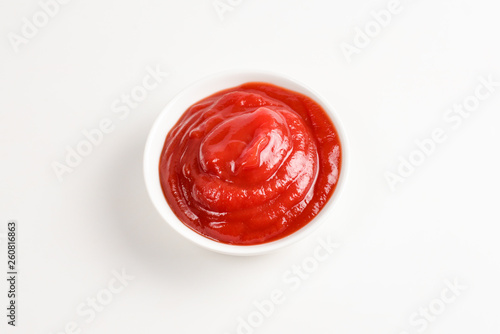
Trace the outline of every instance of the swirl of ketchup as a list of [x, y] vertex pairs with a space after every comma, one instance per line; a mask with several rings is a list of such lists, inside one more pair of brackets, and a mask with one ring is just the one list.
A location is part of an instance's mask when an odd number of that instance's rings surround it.
[[201, 235], [223, 243], [239, 245], [252, 245], [265, 243], [282, 238], [298, 230], [312, 220], [326, 204], [335, 189], [341, 166], [341, 147], [335, 126], [321, 106], [307, 96], [271, 84], [253, 82], [218, 92], [196, 103], [187, 109], [167, 136], [160, 160], [159, 168], [161, 185], [167, 202], [177, 217], [186, 225]]

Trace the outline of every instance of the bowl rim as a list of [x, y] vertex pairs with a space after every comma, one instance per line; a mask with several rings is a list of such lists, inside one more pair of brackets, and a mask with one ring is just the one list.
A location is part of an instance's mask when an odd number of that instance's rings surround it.
[[[190, 241], [206, 249], [227, 255], [259, 255], [269, 253], [288, 246], [303, 239], [317, 229], [326, 219], [338, 201], [344, 189], [349, 169], [349, 142], [344, 130], [344, 126], [336, 111], [324, 97], [304, 83], [281, 73], [267, 70], [244, 69], [242, 70], [227, 70], [211, 74], [195, 81], [184, 88], [170, 100], [156, 118], [149, 132], [144, 150], [143, 163], [144, 178], [148, 194], [155, 208], [163, 219], [176, 231]], [[167, 134], [189, 106], [206, 97], [221, 90], [233, 87], [247, 82], [265, 82], [280, 86], [287, 89], [301, 93], [311, 98], [321, 105], [332, 121], [337, 131], [340, 141], [342, 156], [340, 175], [335, 189], [332, 195], [320, 212], [308, 223], [303, 227], [289, 235], [277, 240], [262, 244], [254, 245], [234, 245], [222, 243], [201, 235], [187, 226], [175, 215], [165, 199], [161, 186], [158, 165]], [[212, 92], [204, 95], [207, 90]], [[227, 86], [224, 82], [230, 82]]]

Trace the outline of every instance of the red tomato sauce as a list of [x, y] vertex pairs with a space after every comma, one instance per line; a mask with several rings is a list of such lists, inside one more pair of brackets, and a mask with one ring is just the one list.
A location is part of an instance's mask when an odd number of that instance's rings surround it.
[[204, 236], [222, 243], [240, 245], [253, 245], [265, 243], [285, 237], [302, 228], [320, 212], [335, 190], [341, 167], [341, 146], [335, 126], [321, 106], [307, 96], [267, 83], [252, 82], [218, 92], [192, 105], [182, 116], [168, 134], [160, 159], [159, 168], [161, 185], [168, 204], [179, 219], [191, 229]]

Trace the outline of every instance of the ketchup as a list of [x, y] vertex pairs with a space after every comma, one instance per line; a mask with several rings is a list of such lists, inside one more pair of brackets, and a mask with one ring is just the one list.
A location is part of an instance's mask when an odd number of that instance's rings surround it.
[[306, 225], [320, 212], [335, 190], [341, 167], [341, 146], [335, 126], [320, 105], [305, 95], [267, 83], [251, 82], [215, 93], [189, 107], [168, 134], [160, 159], [159, 168], [161, 185], [167, 202], [177, 217], [186, 225], [201, 235], [222, 243], [240, 245], [256, 245], [276, 240], [289, 235]]

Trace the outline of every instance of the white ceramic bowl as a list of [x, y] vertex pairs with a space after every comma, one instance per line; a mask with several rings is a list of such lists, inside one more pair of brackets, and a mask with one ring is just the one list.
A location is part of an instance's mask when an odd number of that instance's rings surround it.
[[[348, 142], [341, 121], [326, 100], [317, 93], [296, 80], [283, 75], [267, 71], [228, 71], [209, 76], [196, 82], [185, 89], [169, 102], [157, 118], [149, 134], [144, 153], [144, 173], [147, 190], [154, 205], [165, 221], [175, 230], [189, 240], [200, 246], [216, 252], [233, 255], [257, 255], [271, 252], [296, 242], [312, 232], [323, 222], [328, 220], [329, 214], [339, 198], [345, 184], [348, 170]], [[159, 175], [159, 160], [167, 134], [180, 117], [191, 105], [208, 96], [221, 90], [240, 85], [247, 82], [266, 82], [298, 92], [308, 96], [321, 105], [331, 118], [337, 130], [340, 140], [342, 152], [342, 166], [337, 186], [331, 198], [318, 215], [304, 227], [290, 235], [278, 240], [263, 244], [246, 246], [242, 245], [231, 245], [218, 242], [203, 236], [194, 231], [181, 222], [173, 212], [167, 202], [162, 191]]]

